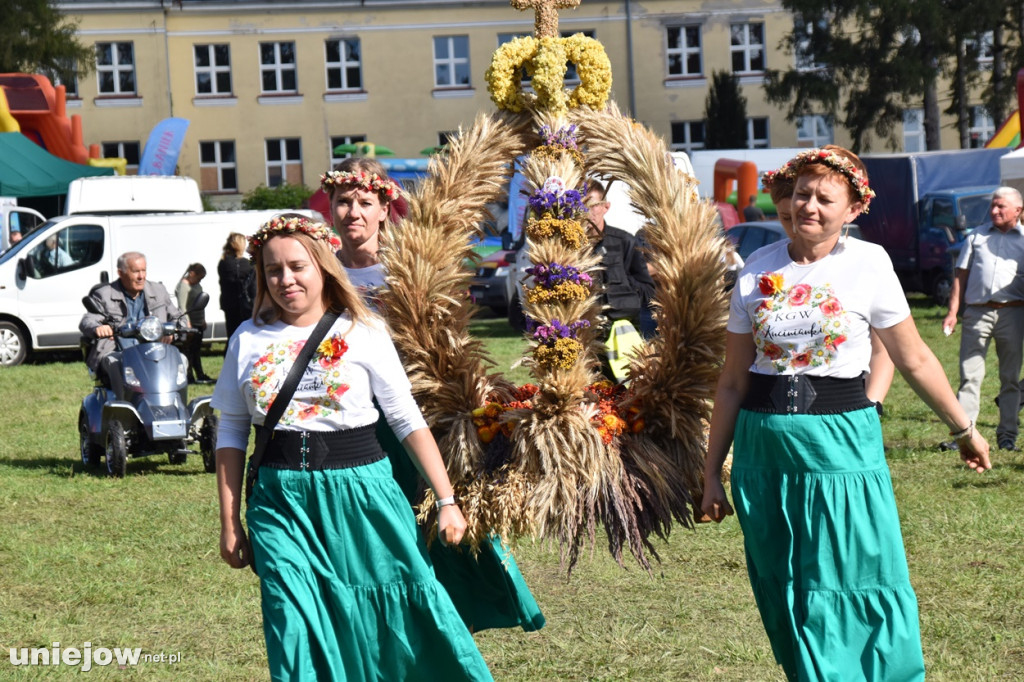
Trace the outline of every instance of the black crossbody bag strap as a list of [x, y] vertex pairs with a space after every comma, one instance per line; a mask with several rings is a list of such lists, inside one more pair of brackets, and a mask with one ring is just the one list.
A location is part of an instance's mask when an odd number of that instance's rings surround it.
[[290, 401], [299, 382], [314, 353], [338, 317], [338, 313], [328, 312], [321, 318], [297, 356], [295, 361], [284, 383], [268, 409], [262, 429], [258, 429], [253, 453], [250, 459], [246, 477], [245, 497], [247, 501], [250, 497], [267, 444], [279, 420]]

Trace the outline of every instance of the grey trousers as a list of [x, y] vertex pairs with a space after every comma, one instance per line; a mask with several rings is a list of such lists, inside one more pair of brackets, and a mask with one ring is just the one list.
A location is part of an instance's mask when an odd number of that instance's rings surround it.
[[985, 374], [985, 362], [990, 340], [995, 340], [1000, 386], [998, 397], [1000, 417], [996, 433], [997, 441], [1016, 440], [1018, 433], [1018, 411], [1020, 403], [1020, 379], [1024, 349], [1024, 306], [995, 309], [976, 305], [968, 305], [963, 315], [960, 352], [960, 383], [957, 395], [958, 401], [971, 419], [976, 421], [980, 407], [981, 384]]

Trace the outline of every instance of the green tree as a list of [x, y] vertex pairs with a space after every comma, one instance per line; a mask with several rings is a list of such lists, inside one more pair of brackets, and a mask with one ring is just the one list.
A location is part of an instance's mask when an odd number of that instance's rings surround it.
[[302, 185], [295, 185], [287, 183], [271, 188], [261, 184], [243, 196], [241, 204], [243, 209], [250, 210], [262, 210], [279, 209], [283, 210], [303, 208], [304, 203], [312, 196], [313, 191]]
[[69, 80], [74, 76], [83, 76], [94, 70], [95, 52], [91, 46], [86, 46], [79, 42], [77, 34], [78, 23], [66, 17], [57, 7], [57, 3], [49, 0], [0, 0], [0, 72], [48, 73], [60, 75], [62, 79]]
[[926, 143], [930, 150], [939, 146], [939, 114], [937, 81], [947, 57], [953, 53], [953, 38], [946, 0], [890, 0], [884, 4], [865, 0], [782, 0], [782, 6], [795, 14], [794, 30], [782, 40], [784, 47], [796, 56], [796, 66], [786, 70], [767, 70], [765, 88], [769, 101], [787, 108], [787, 119], [791, 121], [802, 115], [822, 113], [833, 117], [849, 130], [855, 151], [870, 148], [872, 132], [896, 148], [896, 135], [905, 109], [923, 103]]
[[728, 149], [743, 148], [747, 146], [746, 99], [741, 94], [737, 78], [731, 73], [724, 71], [717, 71], [712, 74], [712, 83], [706, 99], [705, 116], [705, 149]]

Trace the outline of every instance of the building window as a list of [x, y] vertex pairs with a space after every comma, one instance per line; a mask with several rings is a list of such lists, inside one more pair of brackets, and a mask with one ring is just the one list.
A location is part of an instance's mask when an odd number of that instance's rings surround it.
[[361, 47], [359, 38], [349, 38], [337, 40], [326, 40], [326, 73], [328, 90], [362, 90], [363, 86], [361, 70]]
[[278, 138], [266, 140], [266, 151], [267, 187], [275, 187], [285, 184], [302, 185], [303, 181], [301, 146], [301, 138]]
[[798, 146], [819, 147], [833, 143], [834, 139], [833, 125], [827, 116], [819, 115], [806, 115], [798, 118], [797, 141]]
[[769, 120], [767, 117], [747, 118], [747, 148], [752, 149], [763, 149], [769, 147]]
[[825, 69], [825, 65], [818, 61], [813, 48], [813, 36], [816, 31], [828, 32], [828, 23], [826, 19], [822, 19], [817, 22], [808, 22], [798, 13], [794, 18], [794, 55], [796, 68], [800, 71], [817, 71]]
[[329, 154], [331, 160], [330, 163], [332, 169], [342, 161], [352, 156], [352, 152], [337, 151], [337, 147], [342, 145], [355, 144], [368, 141], [366, 135], [348, 135], [346, 136], [331, 136]]
[[969, 39], [964, 41], [967, 54], [977, 60], [977, 69], [983, 71], [991, 71], [993, 63], [993, 31], [988, 31], [981, 34], [975, 39]]
[[667, 39], [666, 55], [667, 59], [667, 72], [669, 77], [688, 77], [699, 76], [703, 75], [701, 40], [701, 26], [697, 25], [668, 27], [666, 35]]
[[237, 170], [234, 141], [201, 141], [200, 146], [200, 184], [203, 191], [214, 192], [226, 192], [237, 191]]
[[984, 146], [995, 134], [995, 125], [993, 119], [984, 106], [972, 106], [969, 111], [969, 144], [970, 148], [979, 148]]
[[[579, 84], [580, 80], [578, 74], [576, 65], [571, 62], [567, 62], [567, 70], [564, 80], [566, 84], [573, 85]], [[590, 29], [579, 31], [563, 31], [559, 33], [563, 39], [579, 33], [586, 37], [594, 39], [596, 36], [595, 30]]]
[[297, 93], [297, 80], [295, 42], [268, 42], [260, 44], [261, 77], [262, 93]]
[[765, 68], [764, 29], [764, 23], [745, 23], [730, 25], [732, 70], [736, 74], [763, 72]]
[[676, 151], [683, 151], [690, 155], [697, 150], [704, 149], [705, 143], [705, 126], [703, 121], [671, 122], [671, 150]]
[[[496, 35], [499, 47], [515, 39], [523, 37], [529, 37], [531, 33], [500, 33]], [[520, 66], [519, 71], [521, 84], [524, 86], [528, 86], [531, 80], [531, 79], [526, 70], [525, 66]]]
[[123, 158], [127, 161], [126, 174], [135, 175], [138, 173], [140, 160], [140, 142], [103, 142], [101, 146], [102, 153], [104, 158]]
[[77, 66], [76, 62], [72, 61], [62, 67], [46, 70], [44, 73], [55, 87], [59, 85], [64, 85], [67, 99], [79, 99], [77, 72]]
[[903, 112], [903, 126], [904, 152], [917, 152], [924, 151], [926, 147], [925, 137], [923, 123], [923, 109], [908, 109]]
[[202, 44], [194, 46], [194, 63], [196, 83], [196, 94], [201, 95], [230, 95], [232, 91], [232, 85], [230, 55], [230, 46], [226, 44]]
[[99, 93], [103, 95], [136, 95], [136, 84], [133, 42], [104, 42], [96, 44], [97, 54], [97, 60], [96, 67]]
[[468, 36], [440, 36], [433, 39], [434, 47], [434, 61], [435, 87], [441, 88], [448, 87], [470, 87], [469, 40]]

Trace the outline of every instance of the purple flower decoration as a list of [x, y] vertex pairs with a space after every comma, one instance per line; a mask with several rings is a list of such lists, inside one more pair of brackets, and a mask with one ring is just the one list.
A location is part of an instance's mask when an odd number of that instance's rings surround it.
[[540, 325], [533, 328], [533, 339], [545, 345], [552, 345], [559, 339], [566, 338], [577, 339], [579, 330], [589, 327], [590, 323], [586, 320], [581, 320], [567, 324], [564, 324], [556, 318], [551, 320], [550, 325]]
[[555, 289], [559, 284], [566, 283], [579, 284], [589, 288], [592, 284], [592, 277], [588, 274], [580, 271], [574, 266], [564, 266], [553, 262], [546, 265], [539, 264], [526, 269], [526, 273], [533, 276], [537, 286], [547, 289]]
[[584, 203], [584, 192], [570, 189], [558, 194], [537, 190], [529, 197], [529, 204], [535, 215], [542, 215], [549, 212], [556, 217], [571, 217], [585, 213], [587, 209]]
[[578, 130], [577, 125], [573, 124], [553, 130], [549, 125], [543, 125], [540, 127], [539, 134], [545, 145], [558, 148], [578, 150]]

